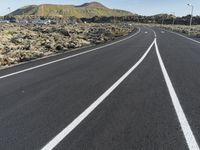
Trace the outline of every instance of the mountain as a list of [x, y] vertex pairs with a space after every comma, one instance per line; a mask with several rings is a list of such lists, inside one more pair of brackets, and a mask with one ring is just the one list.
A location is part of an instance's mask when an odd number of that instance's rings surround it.
[[89, 3], [85, 3], [79, 6], [75, 6], [78, 7], [91, 7], [104, 8], [108, 8], [106, 7], [100, 3], [96, 2], [91, 2]]
[[8, 15], [13, 16], [21, 16], [23, 15], [28, 16], [32, 15], [41, 16], [50, 16], [65, 17], [69, 17], [86, 18], [90, 18], [96, 16], [129, 16], [133, 15], [132, 13], [127, 11], [115, 9], [110, 9], [100, 3], [96, 2], [92, 2], [90, 3], [86, 3], [82, 5], [78, 6], [70, 5], [59, 5], [49, 4], [35, 5], [31, 5], [20, 8]]

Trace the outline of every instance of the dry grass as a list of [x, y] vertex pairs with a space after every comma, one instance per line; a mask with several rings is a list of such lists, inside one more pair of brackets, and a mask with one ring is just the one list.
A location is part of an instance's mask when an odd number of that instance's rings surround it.
[[181, 25], [173, 25], [175, 26], [169, 25], [163, 25], [165, 26], [161, 26], [167, 29], [182, 33], [189, 34], [189, 30], [191, 34], [191, 36], [196, 37], [200, 37], [200, 25], [196, 25], [192, 26], [191, 31], [189, 26]]

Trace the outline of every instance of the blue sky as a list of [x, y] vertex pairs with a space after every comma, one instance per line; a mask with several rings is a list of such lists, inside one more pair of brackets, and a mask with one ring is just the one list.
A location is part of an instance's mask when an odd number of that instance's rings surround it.
[[[96, 1], [101, 3], [107, 6], [107, 7], [114, 8], [122, 9], [131, 11], [131, 12], [143, 15], [152, 15], [160, 13], [165, 13], [176, 12], [176, 16], [181, 16], [189, 14], [191, 10], [186, 4], [189, 3], [193, 4], [195, 7], [194, 14], [196, 15], [200, 15], [200, 0], [96, 0]], [[11, 11], [15, 10], [20, 7], [32, 4], [42, 4], [46, 3], [57, 4], [72, 4], [79, 5], [86, 2], [90, 2], [92, 0], [18, 0], [20, 1], [12, 0], [0, 0], [0, 15], [4, 15], [8, 13], [9, 12], [7, 8], [10, 7]]]

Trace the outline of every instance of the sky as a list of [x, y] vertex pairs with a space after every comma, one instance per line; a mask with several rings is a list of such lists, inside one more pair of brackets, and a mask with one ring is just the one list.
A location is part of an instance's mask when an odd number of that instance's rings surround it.
[[[149, 15], [153, 15], [161, 13], [166, 13], [171, 14], [169, 13], [175, 12], [177, 17], [178, 16], [184, 16], [191, 13], [191, 9], [187, 4], [189, 3], [193, 5], [194, 5], [194, 15], [199, 15], [200, 17], [200, 0], [94, 0], [101, 3], [110, 8], [121, 9], [130, 11], [137, 14], [151, 16]], [[78, 5], [82, 4], [86, 2], [91, 2], [91, 0], [17, 0], [0, 0], [0, 16], [2, 16], [9, 13], [8, 7], [10, 7], [12, 12], [13, 11], [19, 8], [27, 5], [38, 4], [69, 4]]]

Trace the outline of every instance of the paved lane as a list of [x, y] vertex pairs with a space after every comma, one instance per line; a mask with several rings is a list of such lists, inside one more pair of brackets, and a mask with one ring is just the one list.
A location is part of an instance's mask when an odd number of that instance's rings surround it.
[[169, 32], [162, 33], [160, 29], [156, 29], [156, 31], [158, 39], [158, 43], [160, 50], [161, 55], [163, 56], [163, 60], [167, 69], [167, 70], [175, 88], [181, 104], [190, 125], [196, 138], [198, 143], [200, 143], [200, 87], [200, 44], [197, 42], [192, 41], [185, 38]]
[[158, 150], [162, 149], [167, 150], [171, 149], [175, 150], [179, 149], [184, 150], [188, 148], [183, 135], [172, 104], [157, 58], [154, 47], [152, 50], [148, 56], [138, 69], [127, 78], [95, 111], [76, 129], [65, 139], [61, 143], [56, 149], [62, 149], [66, 148], [70, 150], [75, 150], [79, 149], [86, 150], [98, 150], [102, 149], [119, 150], [128, 150], [132, 149], [137, 150], [144, 150], [149, 149]]
[[[109, 46], [99, 45], [103, 48], [93, 51], [89, 51], [94, 48], [87, 48], [72, 52], [56, 56], [35, 61], [0, 71], [0, 149], [17, 149], [21, 150], [34, 149], [41, 149], [65, 128], [87, 108], [117, 81], [122, 78], [132, 66], [137, 65], [111, 92], [98, 107], [87, 116], [75, 129], [62, 139], [60, 143], [57, 143], [55, 149], [64, 149], [75, 150], [79, 149], [88, 150], [107, 150], [151, 149], [158, 150], [163, 149], [182, 150], [189, 149], [168, 90], [158, 59], [153, 41], [155, 36], [152, 30], [141, 26], [141, 31], [133, 37]], [[200, 143], [200, 99], [200, 77], [200, 44], [179, 36], [156, 28], [157, 42], [163, 61], [186, 117], [191, 128], [198, 143]], [[22, 73], [12, 74], [25, 69]], [[13, 76], [6, 77], [9, 73]], [[148, 49], [151, 44], [154, 46]], [[76, 55], [72, 58], [67, 58]], [[138, 60], [142, 57], [141, 61]], [[34, 69], [26, 70], [30, 68]]]
[[[70, 59], [20, 74], [0, 80], [0, 93], [1, 97], [0, 106], [0, 122], [1, 120], [0, 129], [1, 134], [0, 141], [0, 145], [1, 149], [38, 149], [40, 148], [59, 132], [85, 109], [100, 95], [111, 85], [140, 58], [152, 42], [153, 40], [153, 33], [145, 34], [144, 33], [147, 29], [142, 28], [140, 34], [130, 39], [109, 47], [108, 47]], [[8, 72], [13, 71], [10, 68]], [[5, 70], [1, 72], [4, 74]]]

